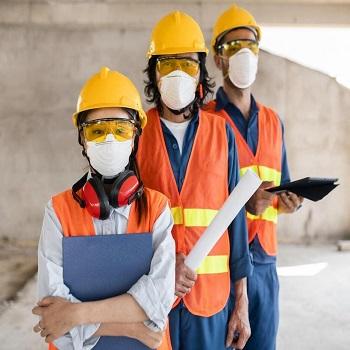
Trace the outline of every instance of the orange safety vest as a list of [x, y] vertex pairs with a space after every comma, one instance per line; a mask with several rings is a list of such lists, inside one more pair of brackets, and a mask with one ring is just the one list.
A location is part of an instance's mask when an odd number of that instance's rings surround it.
[[[258, 144], [255, 156], [235, 124], [225, 110], [215, 111], [216, 101], [210, 101], [205, 109], [222, 117], [230, 124], [233, 129], [238, 149], [241, 177], [249, 169], [253, 170], [264, 181], [273, 181], [275, 186], [280, 185], [281, 179], [282, 147], [282, 129], [280, 121], [276, 113], [271, 109], [258, 103], [259, 110], [258, 121]], [[247, 212], [249, 242], [252, 242], [255, 236], [258, 235], [259, 241], [267, 255], [275, 256], [277, 253], [277, 231], [278, 209], [278, 198], [276, 196], [272, 204], [261, 215], [257, 216]]]
[[[95, 231], [92, 216], [76, 202], [73, 198], [71, 189], [52, 197], [53, 208], [62, 227], [64, 237], [79, 236], [86, 236], [95, 235]], [[147, 215], [143, 215], [140, 222], [138, 222], [138, 214], [137, 216], [135, 201], [131, 205], [127, 228], [127, 233], [142, 233], [147, 232], [151, 233], [155, 222], [163, 210], [167, 202], [167, 198], [162, 194], [156, 191], [146, 188], [145, 189], [145, 193], [147, 200]], [[171, 350], [168, 327], [164, 336], [162, 346], [157, 350]], [[49, 350], [57, 350], [53, 344], [49, 344]]]
[[[147, 187], [155, 189], [165, 194], [170, 200], [174, 223], [172, 233], [176, 243], [176, 251], [187, 255], [214, 217], [228, 196], [228, 148], [225, 123], [221, 118], [216, 118], [208, 113], [200, 111], [198, 128], [191, 152], [183, 185], [180, 194], [175, 180], [162, 132], [159, 115], [156, 109], [151, 109], [148, 113], [148, 124], [141, 137], [138, 152], [138, 162], [142, 179]], [[229, 258], [230, 250], [229, 237], [226, 231], [197, 270], [198, 278], [190, 293], [183, 298], [185, 305], [192, 314], [207, 317], [214, 315], [223, 309], [227, 302], [230, 290]]]

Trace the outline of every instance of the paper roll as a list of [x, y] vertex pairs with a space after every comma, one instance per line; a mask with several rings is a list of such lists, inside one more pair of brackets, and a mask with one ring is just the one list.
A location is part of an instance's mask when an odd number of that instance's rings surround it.
[[249, 169], [240, 180], [210, 224], [194, 246], [185, 260], [186, 265], [193, 270], [196, 270], [215, 245], [220, 238], [231, 223], [250, 198], [256, 191], [260, 185], [262, 181], [252, 170]]

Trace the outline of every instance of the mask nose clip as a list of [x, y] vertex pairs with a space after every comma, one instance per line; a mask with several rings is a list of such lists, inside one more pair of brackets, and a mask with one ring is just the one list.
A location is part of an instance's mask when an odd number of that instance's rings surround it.
[[109, 132], [106, 137], [105, 142], [112, 142], [116, 140], [114, 135], [110, 132]]

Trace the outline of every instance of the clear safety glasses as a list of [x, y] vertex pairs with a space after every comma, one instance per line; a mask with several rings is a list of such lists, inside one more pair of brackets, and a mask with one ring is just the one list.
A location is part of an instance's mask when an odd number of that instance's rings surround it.
[[221, 55], [226, 57], [230, 57], [235, 54], [243, 48], [247, 48], [251, 50], [256, 56], [259, 52], [259, 45], [258, 41], [247, 39], [242, 39], [240, 40], [233, 40], [220, 45], [218, 45], [217, 50]]
[[157, 59], [157, 64], [156, 66], [160, 76], [164, 76], [176, 70], [180, 70], [184, 72], [193, 77], [197, 76], [199, 69], [199, 61], [191, 58], [171, 57], [161, 57]]
[[105, 119], [100, 119], [86, 122], [82, 123], [81, 126], [86, 141], [92, 141], [96, 143], [100, 143], [106, 140], [107, 135], [113, 134], [116, 140], [120, 141], [124, 141], [129, 140], [133, 138], [137, 130], [134, 121], [127, 119], [111, 119], [103, 118]]

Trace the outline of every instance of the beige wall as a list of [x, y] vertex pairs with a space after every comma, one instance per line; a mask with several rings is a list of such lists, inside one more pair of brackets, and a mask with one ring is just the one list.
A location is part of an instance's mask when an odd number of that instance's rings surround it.
[[[90, 1], [69, 0], [63, 1], [0, 1], [0, 139], [1, 179], [3, 194], [0, 204], [0, 236], [34, 238], [39, 235], [44, 207], [51, 195], [68, 187], [82, 174], [85, 164], [82, 158], [70, 117], [74, 109], [79, 90], [85, 79], [103, 65], [107, 65], [126, 74], [142, 89], [143, 69], [146, 63], [145, 55], [152, 25], [167, 11], [177, 8], [187, 11], [202, 23], [208, 40], [210, 27], [221, 9], [227, 5], [218, 2], [174, 1]], [[293, 216], [281, 220], [280, 239], [293, 241], [335, 238], [350, 232], [350, 218], [346, 210], [350, 200], [349, 162], [350, 142], [347, 136], [350, 131], [350, 91], [338, 85], [333, 79], [278, 57], [262, 52], [260, 63], [260, 70], [255, 89], [256, 98], [275, 108], [284, 119], [291, 174], [296, 178], [312, 175], [340, 177], [342, 186], [320, 203], [305, 203], [303, 210]], [[213, 75], [217, 74], [210, 57], [209, 68]]]

